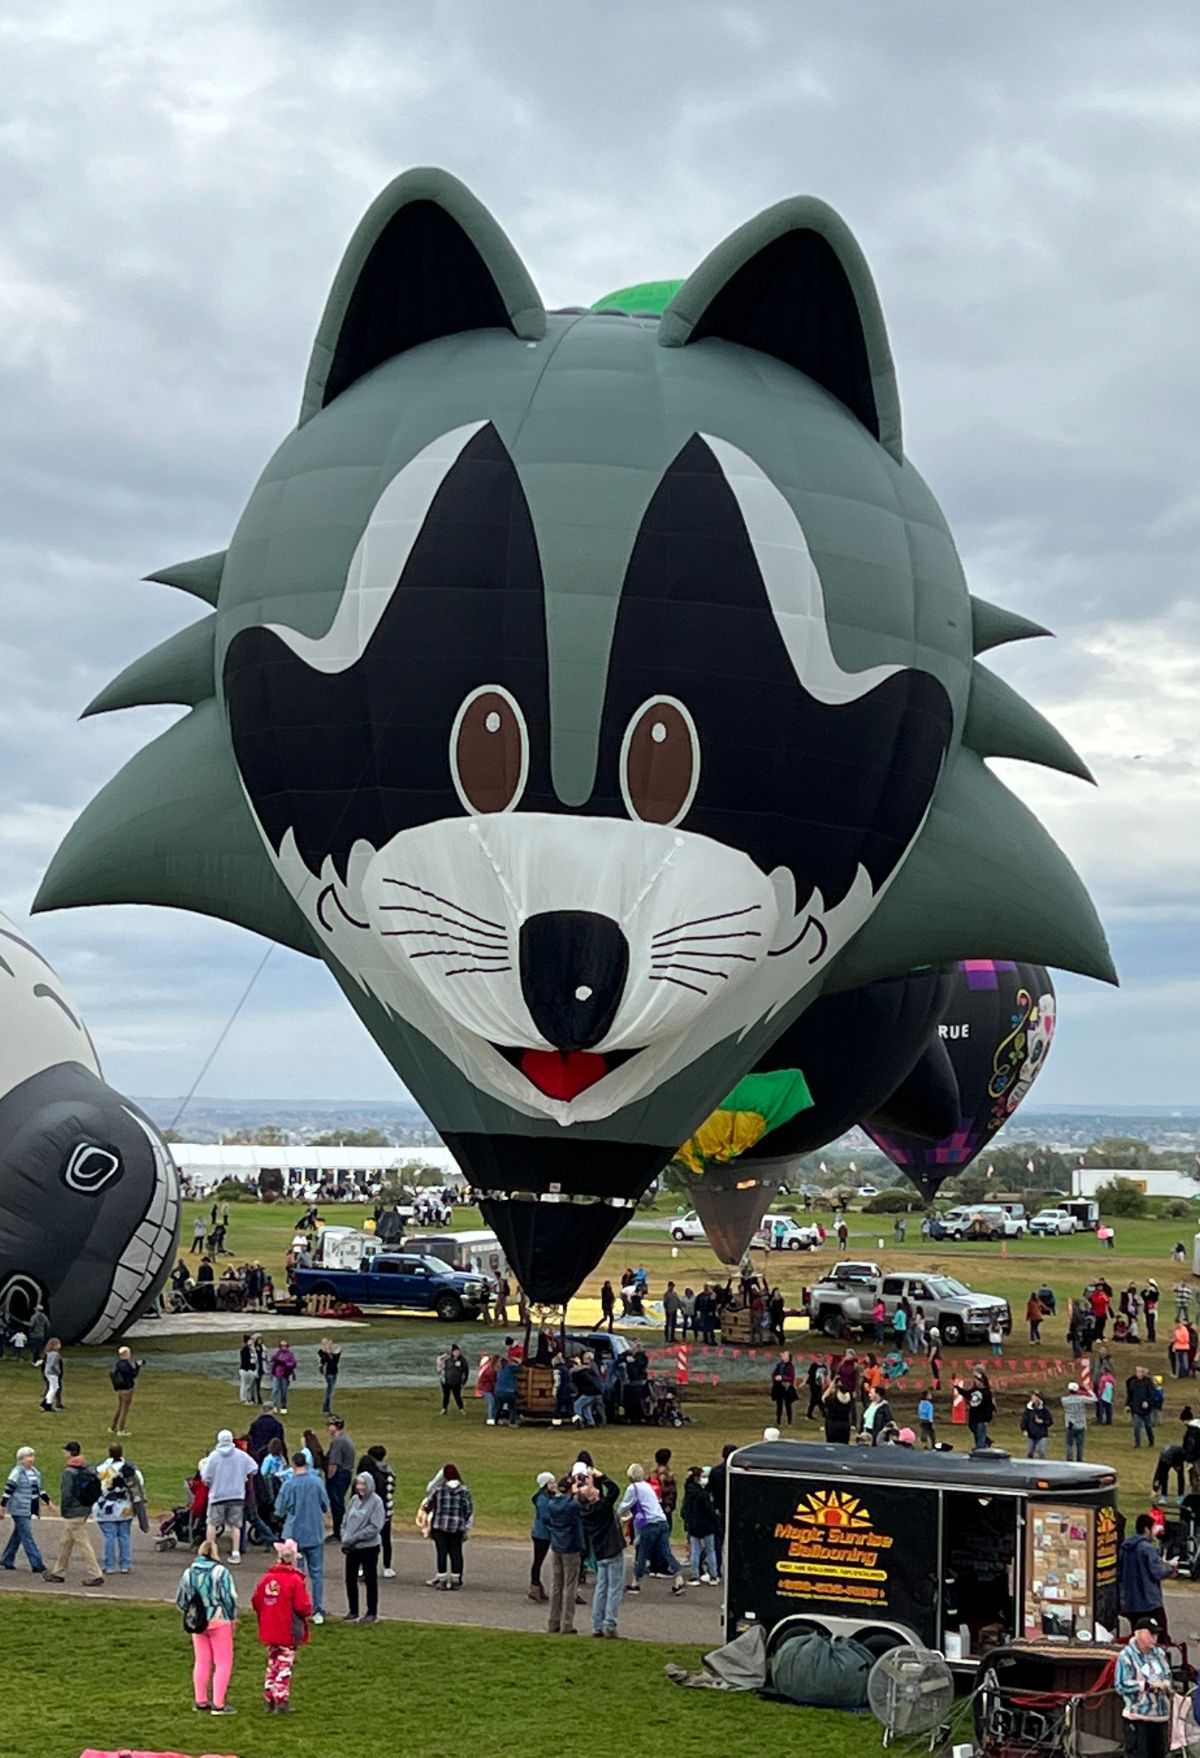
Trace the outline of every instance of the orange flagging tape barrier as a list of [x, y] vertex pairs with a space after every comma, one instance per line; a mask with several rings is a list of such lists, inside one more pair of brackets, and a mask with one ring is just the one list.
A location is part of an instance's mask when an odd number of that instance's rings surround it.
[[[992, 1384], [1002, 1388], [1019, 1380], [1050, 1374], [1075, 1377], [1087, 1387], [1090, 1381], [1091, 1364], [1087, 1356], [1078, 1361], [1055, 1358], [994, 1357], [986, 1353], [975, 1359], [966, 1358], [953, 1367], [943, 1362], [942, 1379], [948, 1382], [957, 1373], [967, 1372], [976, 1365], [985, 1367]], [[743, 1347], [686, 1344], [648, 1349], [645, 1354], [652, 1361], [670, 1360], [675, 1363], [679, 1385], [719, 1383], [719, 1376], [697, 1372], [692, 1365], [696, 1356], [739, 1359], [743, 1356], [753, 1360], [778, 1353], [769, 1346]], [[904, 1374], [891, 1381], [918, 1390], [933, 1385], [932, 1377], [906, 1369]], [[796, 1357], [797, 1369], [804, 1369], [810, 1359], [825, 1360], [842, 1352], [835, 1346], [826, 1355]], [[905, 1359], [914, 1367], [925, 1367], [925, 1357], [910, 1357]], [[870, 1344], [855, 1345], [859, 1357], [865, 1355]]]

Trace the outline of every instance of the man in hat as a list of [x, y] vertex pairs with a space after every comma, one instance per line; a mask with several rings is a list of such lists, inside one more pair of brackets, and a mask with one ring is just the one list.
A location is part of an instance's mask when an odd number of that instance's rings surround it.
[[1155, 1617], [1147, 1615], [1134, 1620], [1131, 1638], [1117, 1658], [1114, 1682], [1122, 1700], [1125, 1758], [1166, 1758], [1171, 1713], [1172, 1679], [1169, 1663], [1158, 1642], [1164, 1633]]
[[129, 1346], [121, 1346], [118, 1351], [117, 1359], [111, 1374], [111, 1382], [116, 1393], [116, 1408], [110, 1434], [123, 1437], [128, 1435], [127, 1423], [136, 1387], [137, 1378], [144, 1363], [134, 1360]]
[[85, 1575], [83, 1584], [88, 1587], [104, 1585], [104, 1577], [88, 1535], [88, 1521], [96, 1498], [87, 1499], [91, 1488], [99, 1484], [95, 1472], [87, 1463], [80, 1442], [70, 1441], [64, 1445], [64, 1465], [60, 1487], [60, 1510], [64, 1524], [58, 1556], [53, 1570], [44, 1575], [48, 1582], [63, 1583], [70, 1558], [77, 1545], [81, 1551], [89, 1573]]
[[1082, 1392], [1079, 1382], [1071, 1381], [1061, 1401], [1063, 1409], [1066, 1441], [1066, 1460], [1083, 1463], [1084, 1447], [1089, 1415], [1096, 1409], [1096, 1399], [1092, 1394]]
[[1151, 1343], [1156, 1342], [1156, 1327], [1157, 1309], [1160, 1296], [1157, 1281], [1151, 1277], [1141, 1291], [1141, 1295], [1146, 1327], [1146, 1340]]

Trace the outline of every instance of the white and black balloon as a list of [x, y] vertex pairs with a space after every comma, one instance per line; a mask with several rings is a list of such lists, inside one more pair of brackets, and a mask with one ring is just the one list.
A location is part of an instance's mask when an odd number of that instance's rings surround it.
[[0, 916], [0, 1318], [15, 1328], [27, 1323], [39, 1302], [47, 1313], [52, 1333], [66, 1343], [102, 1343], [119, 1335], [155, 1300], [171, 1268], [178, 1239], [180, 1208], [178, 1173], [162, 1135], [137, 1106], [104, 1083], [94, 1046], [78, 1011], [47, 962], [7, 918]]

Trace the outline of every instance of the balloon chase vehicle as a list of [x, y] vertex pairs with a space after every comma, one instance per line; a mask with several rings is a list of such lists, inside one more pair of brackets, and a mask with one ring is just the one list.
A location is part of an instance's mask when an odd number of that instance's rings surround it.
[[171, 1155], [156, 1127], [136, 1106], [104, 1083], [91, 1039], [76, 1008], [43, 958], [7, 918], [0, 917], [0, 998], [4, 1003], [0, 1036], [0, 1318], [21, 1328], [42, 1305], [53, 1333], [66, 1343], [101, 1343], [118, 1335], [153, 1303], [172, 1266], [179, 1228], [179, 1182]]
[[902, 450], [899, 400], [883, 319], [865, 259], [841, 219], [816, 199], [785, 200], [734, 232], [679, 288], [664, 310], [546, 311], [519, 256], [487, 211], [451, 176], [418, 170], [396, 180], [366, 214], [339, 270], [312, 350], [298, 424], [266, 467], [226, 550], [152, 575], [211, 604], [211, 614], [127, 668], [90, 711], [174, 701], [190, 712], [128, 765], [81, 816], [50, 867], [38, 907], [124, 901], [168, 904], [221, 916], [325, 959], [361, 1018], [459, 1159], [530, 1295], [559, 1300], [574, 1290], [660, 1168], [818, 994], [982, 953], [1047, 961], [1104, 978], [1112, 971], [1095, 911], [1063, 855], [982, 761], [997, 753], [1087, 773], [1051, 726], [974, 659], [985, 648], [1043, 631], [970, 595], [942, 512]]

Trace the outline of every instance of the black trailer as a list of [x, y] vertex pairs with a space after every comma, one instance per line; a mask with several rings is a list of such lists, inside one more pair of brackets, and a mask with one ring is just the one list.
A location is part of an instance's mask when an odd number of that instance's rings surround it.
[[1074, 1638], [1099, 1642], [1116, 1633], [1118, 1521], [1115, 1472], [1101, 1465], [1018, 1460], [993, 1448], [969, 1454], [783, 1441], [755, 1443], [734, 1453], [728, 1462], [724, 1627], [731, 1638], [753, 1624], [764, 1626], [771, 1649], [786, 1636], [816, 1627], [839, 1635], [885, 1637], [941, 1650], [952, 1662], [975, 1663], [983, 1650], [1000, 1641]]

